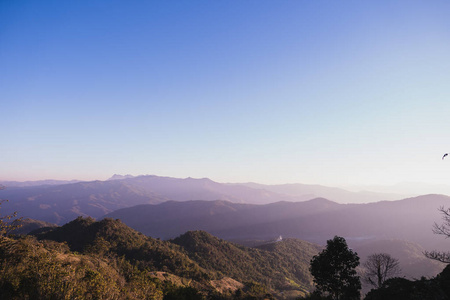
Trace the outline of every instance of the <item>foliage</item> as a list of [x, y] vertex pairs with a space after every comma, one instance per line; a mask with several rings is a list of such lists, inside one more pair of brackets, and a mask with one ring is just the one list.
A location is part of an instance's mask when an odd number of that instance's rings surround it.
[[384, 282], [389, 278], [399, 275], [401, 271], [399, 265], [399, 261], [388, 254], [384, 253], [376, 253], [369, 256], [366, 261], [363, 265], [365, 269], [364, 272], [363, 280], [368, 283], [375, 287], [381, 287]]
[[261, 283], [266, 286], [274, 292], [280, 291], [296, 290], [299, 295], [304, 294], [312, 288], [312, 277], [307, 269], [308, 263], [314, 254], [318, 253], [318, 248], [309, 243], [291, 239], [287, 239], [281, 242], [269, 244], [259, 248], [248, 248], [222, 240], [203, 231], [190, 231], [171, 241], [182, 247], [191, 259], [197, 262], [201, 267], [205, 269], [218, 271], [219, 276], [228, 276], [242, 282], [252, 281]]
[[51, 231], [36, 235], [40, 239], [48, 239], [60, 242], [67, 242], [71, 250], [86, 254], [114, 257], [119, 257], [124, 256], [125, 258], [141, 268], [146, 268], [163, 271], [168, 271], [174, 274], [199, 280], [210, 278], [209, 272], [200, 268], [197, 263], [188, 258], [181, 250], [180, 247], [169, 242], [159, 240], [147, 237], [123, 224], [120, 220], [106, 219], [96, 222], [91, 218], [79, 218]]
[[30, 237], [26, 237], [15, 240], [3, 236], [0, 246], [0, 299], [108, 299], [119, 299], [120, 291], [120, 281], [116, 271], [103, 262], [84, 256], [75, 256], [71, 254], [65, 254], [66, 248], [61, 244], [58, 250], [52, 249]]
[[180, 299], [215, 299], [219, 300], [272, 299], [274, 294], [281, 299], [295, 295], [303, 295], [312, 288], [312, 278], [306, 266], [313, 255], [318, 252], [318, 248], [309, 243], [288, 239], [282, 242], [264, 246], [258, 249], [244, 247], [219, 239], [204, 232], [189, 232], [172, 241], [164, 241], [147, 237], [125, 225], [120, 220], [104, 219], [98, 222], [91, 218], [80, 217], [60, 227], [50, 228], [35, 232], [33, 236], [2, 237], [0, 245], [0, 299]]
[[360, 295], [361, 283], [356, 271], [356, 268], [359, 264], [359, 259], [358, 255], [348, 248], [347, 244], [344, 238], [336, 236], [331, 240], [327, 240], [327, 247], [320, 253], [312, 258], [310, 268], [312, 276], [314, 277], [314, 282], [318, 291], [323, 294], [327, 294], [331, 295], [332, 299], [338, 300], [343, 299], [359, 299]]
[[[102, 222], [96, 222], [91, 219], [80, 218], [68, 224], [68, 228], [81, 230], [71, 232], [62, 227], [41, 235], [39, 240], [30, 236], [14, 238], [2, 237], [0, 244], [0, 299], [157, 299], [161, 300], [169, 290], [167, 284], [159, 281], [154, 275], [153, 263], [146, 263], [145, 258], [141, 260], [133, 259], [132, 252], [136, 251], [136, 256], [146, 256], [142, 252], [145, 247], [146, 238], [135, 232], [127, 231], [127, 227], [117, 221], [109, 220]], [[56, 241], [41, 238], [51, 232]], [[60, 234], [67, 234], [67, 239], [71, 244], [61, 238]], [[156, 259], [166, 259], [163, 254]], [[179, 266], [180, 270], [188, 265]], [[185, 271], [189, 274], [195, 275], [195, 273]], [[80, 249], [79, 252], [72, 249]], [[156, 253], [165, 252], [162, 250]]]

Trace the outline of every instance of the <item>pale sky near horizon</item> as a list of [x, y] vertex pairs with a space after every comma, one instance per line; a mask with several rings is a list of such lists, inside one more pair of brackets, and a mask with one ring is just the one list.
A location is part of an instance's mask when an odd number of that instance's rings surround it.
[[161, 176], [207, 178], [220, 182], [299, 183], [320, 184], [333, 186], [387, 184], [409, 181], [441, 184], [450, 183], [450, 160], [441, 160], [442, 155], [450, 150], [450, 17], [450, 1], [129, 1], [0, 1], [0, 165], [0, 180], [77, 179], [83, 180], [106, 179], [113, 174], [152, 174]]

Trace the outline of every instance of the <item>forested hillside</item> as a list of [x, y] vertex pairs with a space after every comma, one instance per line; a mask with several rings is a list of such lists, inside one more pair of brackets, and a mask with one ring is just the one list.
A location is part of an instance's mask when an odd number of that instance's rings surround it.
[[261, 299], [270, 294], [280, 299], [297, 297], [312, 289], [312, 280], [308, 270], [310, 260], [319, 250], [318, 246], [295, 240], [283, 241], [272, 247], [255, 249], [241, 246], [219, 239], [205, 232], [189, 232], [171, 241], [163, 241], [148, 237], [128, 227], [118, 220], [107, 219], [97, 222], [90, 218], [79, 218], [61, 227], [49, 228], [34, 235], [15, 238], [2, 237], [0, 249], [1, 268], [0, 299], [21, 299], [29, 297], [35, 299], [48, 299], [50, 294], [55, 299], [67, 299], [79, 297], [83, 299], [163, 299], [183, 299], [185, 293], [199, 296], [191, 299], [242, 299], [251, 295]]
[[171, 241], [181, 246], [187, 253], [191, 259], [195, 261], [203, 268], [217, 271], [224, 275], [243, 281], [255, 281], [271, 288], [276, 295], [281, 291], [286, 295], [297, 296], [312, 289], [312, 278], [309, 272], [309, 263], [313, 255], [317, 254], [320, 248], [316, 245], [303, 241], [292, 239], [272, 243], [256, 248], [248, 248], [225, 241], [211, 235], [203, 231], [191, 231]]

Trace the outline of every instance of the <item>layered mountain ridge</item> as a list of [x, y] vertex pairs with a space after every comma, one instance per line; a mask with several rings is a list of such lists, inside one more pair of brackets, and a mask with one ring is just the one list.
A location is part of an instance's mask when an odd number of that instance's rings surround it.
[[154, 205], [140, 205], [135, 207], [120, 209], [105, 216], [120, 219], [131, 227], [148, 235], [165, 239], [174, 237], [188, 230], [205, 230], [216, 236], [229, 240], [250, 239], [270, 239], [280, 236], [293, 237], [321, 244], [335, 235], [343, 236], [352, 241], [359, 241], [375, 239], [402, 239], [412, 241], [428, 248], [441, 247], [445, 248], [448, 242], [432, 233], [432, 225], [441, 218], [438, 208], [442, 206], [450, 207], [450, 197], [442, 195], [426, 195], [397, 201], [386, 201], [364, 204], [340, 204], [321, 198], [300, 202], [280, 202], [263, 205], [241, 204], [224, 201], [194, 201], [178, 202], [172, 201]]
[[200, 179], [188, 178], [184, 179], [151, 175], [136, 176], [116, 174], [107, 181], [75, 182], [63, 182], [59, 184], [55, 181], [31, 182], [21, 185], [16, 183], [8, 186], [8, 181], [4, 184], [7, 188], [0, 191], [0, 199], [7, 199], [11, 202], [3, 208], [7, 214], [17, 210], [24, 217], [32, 218], [59, 224], [63, 224], [79, 216], [88, 216], [99, 218], [106, 214], [116, 210], [141, 204], [158, 204], [170, 200], [178, 201], [201, 200], [211, 201], [218, 200], [247, 204], [266, 204], [283, 201], [292, 202], [304, 201], [320, 197], [343, 203], [356, 202], [369, 202], [375, 200], [392, 200], [393, 195], [378, 194], [354, 193], [334, 188], [301, 184], [273, 186], [250, 184], [227, 184], [215, 182], [206, 178]]

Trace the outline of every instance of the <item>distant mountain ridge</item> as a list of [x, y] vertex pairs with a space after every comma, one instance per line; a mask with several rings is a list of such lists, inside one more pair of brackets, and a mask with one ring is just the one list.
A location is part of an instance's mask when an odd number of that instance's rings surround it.
[[319, 197], [323, 197], [331, 200], [345, 203], [352, 202], [364, 202], [376, 200], [390, 200], [386, 194], [368, 194], [354, 193], [334, 188], [298, 184], [273, 186], [254, 184], [228, 184], [215, 182], [206, 178], [199, 179], [189, 178], [184, 179], [151, 175], [132, 176], [115, 174], [106, 181], [76, 182], [55, 181], [49, 180], [34, 182], [14, 183], [2, 182], [7, 188], [0, 191], [0, 199], [7, 199], [11, 201], [2, 208], [8, 213], [18, 211], [21, 216], [59, 224], [63, 224], [79, 216], [90, 216], [98, 218], [115, 210], [141, 204], [156, 204], [171, 200], [178, 201], [201, 200], [213, 201], [218, 200], [229, 201], [235, 203], [260, 204], [268, 204], [282, 201], [293, 202], [304, 201]]
[[11, 187], [31, 187], [35, 186], [52, 185], [57, 185], [68, 184], [80, 182], [82, 181], [78, 180], [61, 180], [45, 179], [47, 180], [27, 181], [0, 181], [0, 186]]
[[221, 200], [211, 201], [200, 200], [179, 202], [171, 201], [153, 205], [141, 205], [134, 207], [117, 210], [104, 217], [120, 219], [129, 226], [147, 235], [166, 239], [171, 238], [190, 230], [204, 230], [225, 239], [248, 238], [271, 238], [280, 234], [275, 233], [270, 235], [256, 236], [251, 235], [243, 237], [243, 232], [233, 233], [234, 228], [244, 228], [266, 224], [280, 220], [308, 216], [323, 211], [332, 211], [339, 208], [339, 204], [322, 198], [301, 202], [280, 202], [262, 205], [235, 203]]
[[115, 174], [113, 176], [106, 180], [121, 180], [123, 179], [134, 178], [135, 176], [129, 174], [125, 175]]
[[244, 183], [243, 185], [258, 189], [262, 189], [274, 192], [288, 195], [296, 197], [300, 199], [307, 200], [320, 197], [328, 199], [340, 203], [362, 203], [375, 202], [383, 200], [397, 200], [405, 198], [407, 196], [394, 193], [389, 193], [365, 191], [353, 192], [341, 188], [329, 187], [321, 185], [302, 184], [298, 183], [290, 184], [268, 185], [253, 183]]
[[[363, 261], [371, 254], [378, 252], [388, 253], [401, 261], [402, 275], [412, 279], [421, 276], [432, 277], [442, 271], [444, 265], [428, 259], [423, 255], [423, 251], [437, 249], [447, 251], [450, 242], [440, 236], [433, 235], [431, 228], [434, 222], [439, 222], [441, 217], [438, 211], [439, 206], [450, 207], [450, 197], [442, 195], [425, 195], [396, 201], [387, 201], [365, 204], [340, 204], [321, 198], [300, 202], [282, 202], [260, 205], [235, 203], [224, 201], [194, 201], [178, 202], [172, 201], [154, 205], [140, 205], [136, 207], [121, 209], [107, 215], [107, 217], [120, 219], [129, 226], [147, 235], [164, 239], [170, 239], [186, 231], [201, 230], [223, 239], [249, 245], [251, 241], [274, 240], [281, 235], [284, 239], [295, 238], [314, 243], [324, 245], [326, 241], [336, 235], [345, 237], [349, 245], [357, 251]], [[261, 245], [262, 248], [273, 247], [277, 244]]]
[[177, 201], [200, 200], [225, 200], [238, 203], [252, 203], [257, 204], [268, 203], [285, 200], [288, 201], [295, 201], [299, 199], [290, 195], [286, 195], [259, 189], [255, 189], [240, 185], [231, 185], [215, 182], [207, 178], [196, 179], [188, 177], [183, 179], [168, 177], [163, 177], [152, 175], [145, 175], [119, 180], [130, 185], [138, 187], [146, 191], [152, 192], [163, 195], [168, 199]]
[[23, 217], [41, 220], [57, 224], [63, 224], [79, 216], [90, 216], [98, 218], [117, 209], [123, 208], [145, 203], [159, 203], [170, 200], [164, 197], [147, 191], [143, 191], [139, 187], [131, 186], [120, 180], [115, 181], [104, 181], [80, 182], [71, 184], [55, 185], [48, 186], [48, 185], [25, 187], [13, 187], [0, 190], [0, 199], [9, 199], [8, 203], [2, 206], [3, 213], [9, 214], [16, 211]]
[[431, 230], [434, 222], [440, 222], [441, 216], [437, 209], [441, 206], [450, 207], [450, 197], [442, 195], [427, 195], [396, 201], [386, 201], [364, 204], [340, 204], [321, 198], [300, 202], [280, 202], [262, 205], [240, 204], [224, 201], [204, 201], [170, 202], [153, 205], [141, 205], [136, 207], [120, 209], [105, 216], [120, 219], [133, 228], [149, 235], [165, 239], [170, 238], [189, 230], [205, 230], [216, 236], [229, 240], [243, 239], [272, 239], [280, 235], [297, 238], [321, 244], [335, 235], [339, 235], [355, 241], [367, 239], [385, 239], [392, 238], [409, 240], [429, 248], [440, 247], [447, 247], [447, 241], [433, 234]]

